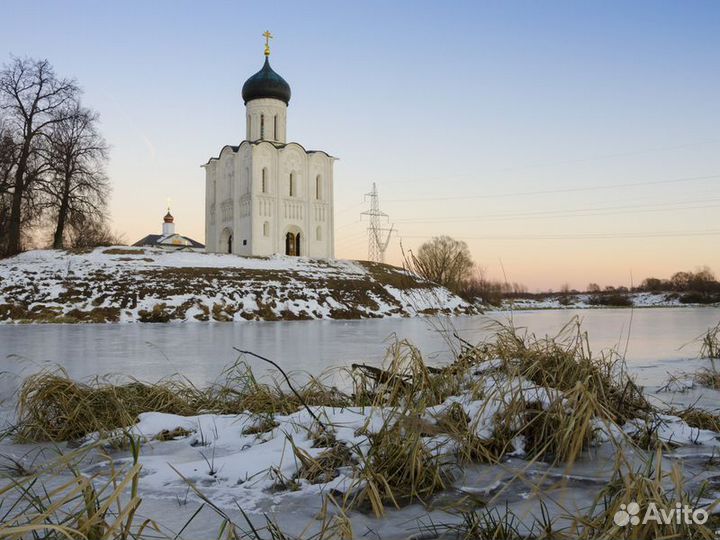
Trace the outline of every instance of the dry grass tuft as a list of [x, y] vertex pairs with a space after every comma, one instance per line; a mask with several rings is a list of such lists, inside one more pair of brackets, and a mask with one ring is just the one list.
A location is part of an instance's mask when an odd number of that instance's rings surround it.
[[63, 466], [71, 472], [71, 478], [47, 491], [38, 481], [39, 473], [0, 487], [0, 499], [9, 503], [0, 516], [0, 538], [15, 539], [33, 538], [60, 539], [127, 540], [133, 538], [161, 538], [162, 529], [149, 519], [136, 524], [136, 513], [141, 504], [139, 493], [139, 483], [141, 467], [139, 460], [140, 445], [132, 438], [129, 442], [132, 458], [131, 466], [121, 469], [116, 468], [111, 458], [106, 457], [110, 466], [109, 474], [105, 478], [99, 475], [89, 476], [80, 473], [75, 463], [83, 455], [76, 452], [62, 457], [54, 466]]
[[700, 370], [694, 374], [694, 381], [699, 384], [706, 387], [711, 389], [720, 390], [720, 372], [717, 371], [714, 366], [711, 368], [704, 368]]
[[414, 502], [424, 502], [433, 494], [446, 488], [452, 480], [440, 457], [431, 453], [425, 445], [419, 432], [408, 432], [400, 428], [399, 423], [387, 425], [378, 433], [370, 435], [371, 446], [366, 456], [362, 457], [362, 468], [359, 474], [365, 484], [354, 503], [361, 507], [367, 503], [378, 518], [383, 515], [385, 504], [391, 504], [396, 507]]
[[714, 431], [720, 433], [720, 415], [715, 413], [692, 407], [679, 410], [671, 410], [669, 414], [680, 417], [683, 420], [690, 426], [696, 428]]
[[39, 441], [65, 441], [78, 439], [90, 433], [108, 434], [116, 429], [130, 426], [136, 422], [139, 413], [153, 411], [186, 415], [193, 414], [192, 399], [184, 388], [169, 381], [159, 384], [146, 384], [135, 381], [121, 385], [114, 385], [97, 378], [89, 384], [79, 383], [70, 379], [63, 370], [56, 372], [44, 371], [29, 377], [25, 380], [20, 391], [18, 405], [19, 426], [16, 434], [20, 442]]
[[351, 451], [344, 444], [336, 443], [336, 444], [320, 453], [316, 457], [312, 457], [306, 452], [293, 445], [293, 450], [301, 465], [301, 466], [295, 478], [307, 480], [312, 484], [326, 483], [329, 482], [338, 476], [340, 467], [347, 467], [356, 464], [356, 460]]
[[706, 334], [702, 338], [702, 343], [700, 351], [700, 358], [720, 359], [720, 322], [716, 326], [708, 330]]
[[652, 502], [660, 509], [674, 509], [676, 504], [685, 505], [691, 508], [701, 508], [702, 493], [692, 496], [685, 489], [681, 465], [676, 463], [672, 464], [669, 471], [663, 470], [663, 452], [659, 448], [655, 453], [650, 455], [644, 465], [634, 471], [625, 461], [621, 453], [618, 458], [613, 479], [608, 485], [596, 498], [595, 503], [586, 516], [576, 519], [574, 531], [581, 540], [598, 540], [610, 538], [651, 539], [670, 538], [693, 540], [712, 540], [716, 538], [714, 530], [709, 522], [703, 525], [692, 523], [687, 523], [683, 520], [673, 520], [668, 524], [660, 524], [653, 520], [635, 525], [630, 528], [619, 526], [613, 522], [613, 517], [623, 506], [635, 501], [644, 512]]
[[623, 360], [616, 354], [611, 352], [594, 358], [591, 353], [587, 334], [581, 330], [579, 320], [576, 316], [555, 337], [537, 338], [532, 335], [522, 335], [513, 327], [500, 325], [493, 343], [465, 354], [474, 354], [482, 360], [500, 358], [506, 365], [506, 371], [520, 375], [543, 387], [569, 392], [581, 387], [593, 396], [598, 405], [608, 413], [614, 421], [620, 424], [649, 412], [651, 407], [643, 395], [642, 391], [625, 372]]

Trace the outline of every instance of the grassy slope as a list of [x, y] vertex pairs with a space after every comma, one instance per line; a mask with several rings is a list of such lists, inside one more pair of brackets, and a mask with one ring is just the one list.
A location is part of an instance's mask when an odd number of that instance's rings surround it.
[[189, 253], [167, 253], [157, 250], [133, 248], [99, 248], [90, 252], [40, 251], [30, 252], [0, 262], [0, 322], [112, 322], [123, 321], [164, 322], [174, 320], [226, 321], [241, 320], [354, 319], [441, 313], [456, 314], [473, 313], [474, 309], [447, 291], [393, 266], [361, 261], [332, 261], [281, 257], [257, 258]]

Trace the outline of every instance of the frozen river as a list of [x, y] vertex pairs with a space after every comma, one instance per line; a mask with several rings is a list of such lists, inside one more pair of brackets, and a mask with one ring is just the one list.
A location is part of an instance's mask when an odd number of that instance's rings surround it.
[[[218, 323], [35, 325], [0, 325], [0, 371], [9, 375], [1, 385], [3, 397], [24, 376], [50, 364], [60, 364], [75, 378], [117, 373], [151, 381], [179, 372], [200, 386], [215, 378], [224, 366], [235, 360], [238, 356], [233, 347], [250, 350], [273, 359], [288, 371], [301, 370], [316, 374], [328, 368], [362, 362], [378, 365], [382, 362], [389, 338], [394, 335], [401, 339], [407, 339], [420, 348], [429, 363], [443, 363], [451, 358], [450, 347], [458, 343], [451, 338], [453, 330], [470, 342], [478, 342], [492, 334], [490, 326], [493, 321], [509, 322], [510, 312], [497, 312], [486, 315], [439, 320], [435, 318], [388, 319], [353, 321], [323, 321]], [[555, 335], [575, 314], [580, 316], [594, 352], [611, 346], [627, 352], [628, 365], [638, 375], [640, 384], [657, 385], [667, 372], [685, 366], [685, 360], [696, 357], [698, 345], [693, 343], [682, 348], [720, 320], [720, 308], [658, 308], [630, 310], [626, 309], [519, 311], [512, 315], [515, 326], [527, 328], [537, 335]], [[265, 363], [250, 360], [250, 364], [261, 373], [266, 369]]]
[[[419, 347], [429, 363], [442, 363], [452, 359], [453, 331], [469, 342], [479, 342], [493, 335], [492, 323], [509, 322], [510, 313], [494, 313], [484, 316], [440, 320], [435, 318], [251, 323], [214, 323], [82, 325], [0, 325], [1, 391], [5, 402], [0, 405], [0, 421], [11, 420], [12, 395], [24, 376], [54, 364], [63, 366], [73, 378], [84, 378], [112, 373], [153, 381], [178, 372], [200, 386], [216, 378], [224, 366], [238, 358], [233, 347], [250, 350], [273, 359], [289, 371], [303, 370], [315, 374], [329, 368], [357, 362], [381, 364], [390, 336], [407, 339]], [[709, 361], [698, 359], [698, 337], [720, 321], [720, 308], [659, 308], [630, 310], [626, 309], [521, 311], [512, 314], [514, 325], [541, 336], [554, 335], [576, 315], [580, 316], [594, 352], [613, 347], [626, 352], [627, 365], [652, 398], [668, 406], [672, 403], [717, 409], [720, 393], [699, 387], [684, 393], [658, 392], [657, 386], [667, 379], [667, 373], [694, 372]], [[373, 538], [407, 538], [419, 530], [421, 524], [459, 519], [442, 510], [470, 492], [474, 498], [504, 485], [498, 505], [523, 516], [538, 515], [538, 501], [549, 502], [554, 516], [584, 512], [613, 477], [613, 455], [607, 445], [575, 463], [571, 475], [562, 463], [556, 467], [512, 458], [499, 466], [472, 464], [461, 470], [451, 489], [438, 495], [428, 507], [416, 504], [389, 513], [381, 520], [360, 512], [350, 512], [355, 531], [379, 531]], [[322, 500], [310, 491], [271, 493], [249, 491], [234, 468], [254, 463], [243, 448], [222, 441], [214, 442], [223, 473], [216, 478], [202, 477], [202, 491], [240, 523], [245, 523], [237, 508], [245, 509], [256, 524], [263, 523], [267, 513], [290, 531], [316, 522]], [[169, 470], [168, 462], [201, 476], [206, 449], [181, 440], [143, 445], [142, 514], [178, 531], [199, 508], [198, 500], [180, 504], [180, 496], [189, 489]], [[716, 447], [688, 445], [679, 449], [671, 458], [682, 461], [688, 479], [706, 473], [708, 458]], [[217, 537], [218, 517], [206, 508], [185, 532], [189, 538]], [[0, 441], [0, 454], [20, 459], [43, 446], [17, 445], [9, 438]], [[251, 456], [263, 456], [261, 479], [278, 458], [273, 439]], [[267, 365], [247, 359], [258, 372], [265, 372]], [[530, 497], [526, 478], [539, 482]], [[220, 435], [230, 437], [236, 428], [220, 429]], [[94, 464], [84, 470], [88, 475], [98, 472]], [[51, 481], [68, 481], [67, 474]], [[123, 460], [127, 453], [114, 454]]]

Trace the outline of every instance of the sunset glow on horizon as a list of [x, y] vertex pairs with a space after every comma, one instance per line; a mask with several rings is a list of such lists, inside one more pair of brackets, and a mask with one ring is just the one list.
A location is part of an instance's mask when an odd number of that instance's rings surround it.
[[[227, 144], [238, 144], [245, 137], [244, 105], [239, 93], [244, 81], [262, 66], [265, 29], [273, 31], [272, 63], [293, 88], [288, 110], [288, 138], [308, 148], [320, 148], [339, 158], [334, 167], [336, 257], [364, 260], [367, 256], [366, 194], [376, 182], [382, 209], [396, 229], [385, 260], [401, 265], [402, 251], [414, 250], [432, 236], [447, 235], [468, 242], [474, 259], [490, 278], [522, 283], [532, 291], [569, 287], [583, 290], [589, 283], [631, 286], [650, 276], [668, 278], [673, 272], [707, 266], [720, 275], [720, 35], [720, 5], [716, 2], [491, 3], [373, 2], [339, 5], [330, 2], [261, 4], [229, 2], [31, 3], [12, 0], [4, 3], [5, 27], [0, 39], [3, 63], [12, 56], [48, 58], [59, 75], [74, 77], [84, 90], [84, 103], [101, 114], [101, 129], [111, 148], [109, 171], [113, 192], [110, 205], [113, 227], [130, 243], [160, 230], [169, 197], [178, 233], [204, 241], [204, 164]], [[23, 21], [32, 20], [36, 31], [27, 35]]]

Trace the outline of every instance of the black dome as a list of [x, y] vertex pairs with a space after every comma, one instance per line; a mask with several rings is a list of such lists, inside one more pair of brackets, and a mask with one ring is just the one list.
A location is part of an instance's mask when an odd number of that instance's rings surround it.
[[289, 84], [278, 74], [270, 67], [269, 60], [266, 56], [265, 62], [261, 70], [249, 78], [244, 84], [242, 90], [242, 96], [245, 103], [255, 99], [268, 98], [280, 100], [288, 104], [291, 96], [291, 90]]

